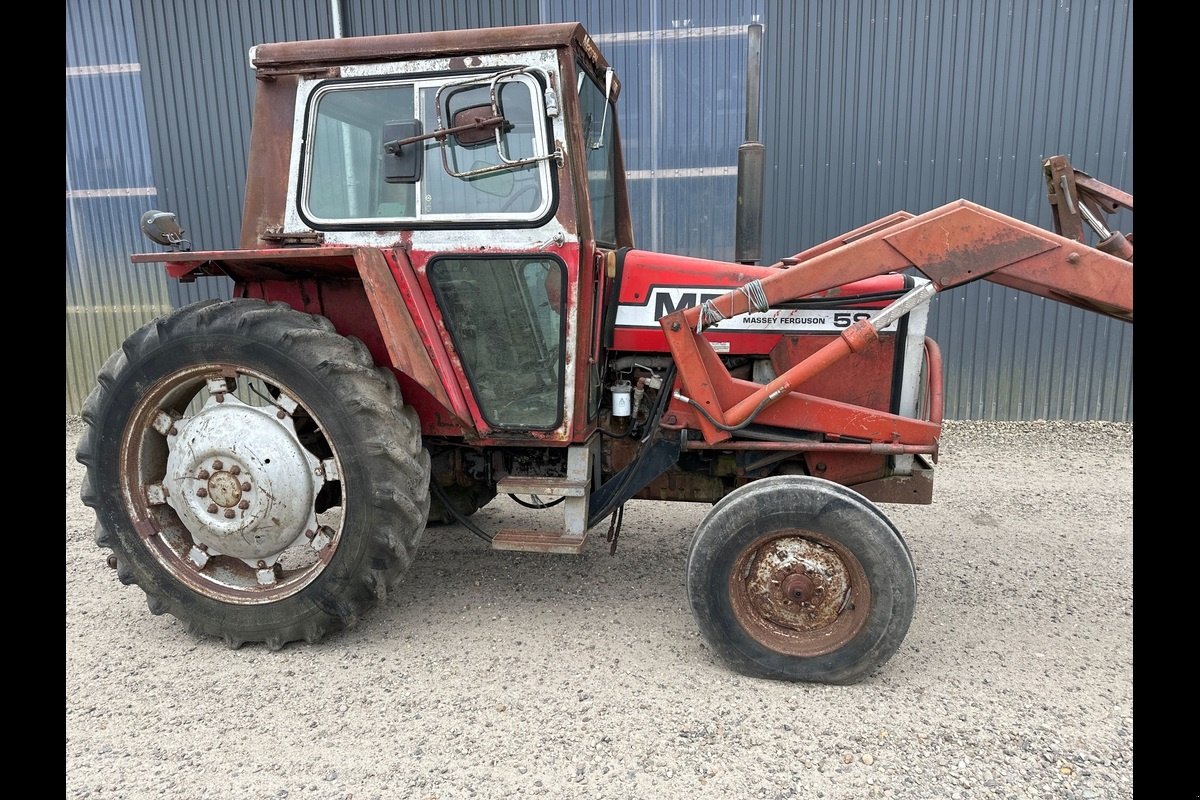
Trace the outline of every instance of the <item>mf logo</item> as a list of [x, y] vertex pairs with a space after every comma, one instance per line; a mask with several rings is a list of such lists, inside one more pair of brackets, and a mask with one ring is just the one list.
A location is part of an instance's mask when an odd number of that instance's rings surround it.
[[[856, 308], [838, 308], [828, 307], [806, 308], [797, 304], [790, 304], [760, 312], [746, 313], [721, 321], [717, 332], [740, 332], [771, 333], [775, 332], [838, 333], [857, 321], [874, 317], [881, 311]], [[654, 288], [643, 304], [619, 304], [614, 325], [618, 327], [656, 328], [663, 316], [721, 297], [723, 291], [718, 287], [673, 287], [669, 288]], [[890, 332], [897, 331], [898, 321], [894, 321], [884, 330]]]
[[663, 316], [681, 309], [697, 306], [698, 298], [700, 303], [706, 302], [721, 297], [722, 292], [710, 293], [701, 293], [693, 291], [689, 291], [662, 289], [656, 289], [654, 293], [654, 319], [659, 319]]

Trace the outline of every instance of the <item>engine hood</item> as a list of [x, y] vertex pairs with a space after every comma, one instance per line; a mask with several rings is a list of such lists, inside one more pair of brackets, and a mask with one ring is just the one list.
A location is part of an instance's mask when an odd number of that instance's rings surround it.
[[[681, 308], [691, 307], [774, 273], [779, 268], [750, 265], [628, 249], [619, 260], [615, 280], [616, 307], [609, 312], [608, 340], [614, 350], [641, 352], [669, 352], [658, 319]], [[748, 313], [724, 320], [703, 333], [718, 353], [754, 355], [767, 355], [783, 336], [838, 334], [856, 320], [872, 316], [913, 284], [913, 278], [900, 274], [887, 274], [833, 288], [762, 312]]]

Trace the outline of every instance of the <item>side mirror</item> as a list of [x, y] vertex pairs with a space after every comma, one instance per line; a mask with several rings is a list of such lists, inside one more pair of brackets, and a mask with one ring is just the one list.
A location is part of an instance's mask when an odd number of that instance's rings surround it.
[[501, 119], [501, 115], [488, 103], [464, 108], [454, 113], [451, 127], [458, 130], [454, 135], [457, 145], [468, 147], [494, 142], [494, 130], [503, 125], [502, 132], [512, 127]]
[[420, 119], [387, 122], [383, 129], [384, 155], [384, 178], [386, 183], [416, 183], [421, 177], [423, 160], [422, 155], [423, 148], [417, 145], [424, 132]]

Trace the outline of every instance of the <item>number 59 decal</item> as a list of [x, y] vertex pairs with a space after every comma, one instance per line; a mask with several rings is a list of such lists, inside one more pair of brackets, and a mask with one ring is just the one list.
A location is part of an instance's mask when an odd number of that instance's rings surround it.
[[870, 319], [871, 315], [866, 312], [859, 312], [851, 314], [850, 312], [838, 312], [833, 315], [833, 323], [836, 328], [848, 328], [852, 323], [866, 319]]

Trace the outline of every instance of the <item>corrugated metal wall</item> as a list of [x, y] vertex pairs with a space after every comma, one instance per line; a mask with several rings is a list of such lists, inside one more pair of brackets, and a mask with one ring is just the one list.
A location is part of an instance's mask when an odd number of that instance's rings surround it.
[[128, 253], [142, 248], [145, 241], [137, 227], [141, 213], [156, 202], [136, 48], [133, 39], [128, 0], [84, 0], [67, 4], [66, 42], [66, 412], [78, 412], [102, 364], [130, 332], [153, 317], [170, 309], [166, 279], [160, 272], [130, 265]]
[[[764, 254], [769, 260], [786, 255], [900, 208], [919, 213], [962, 196], [1042, 226], [1051, 225], [1038, 165], [1042, 157], [1065, 152], [1079, 168], [1132, 192], [1132, 15], [1130, 2], [1035, 4], [938, 0], [875, 3], [646, 0], [519, 0], [431, 3], [343, 0], [342, 23], [348, 35], [581, 20], [622, 77], [621, 122], [638, 246], [715, 258], [732, 257], [736, 149], [743, 136], [746, 24], [756, 17], [765, 24], [762, 140], [769, 149]], [[253, 43], [333, 35], [329, 2], [112, 2], [125, 15], [111, 14], [105, 24], [114, 29], [131, 20], [140, 57], [158, 198], [140, 198], [177, 211], [198, 247], [230, 247], [237, 243], [253, 84], [245, 53]], [[948, 417], [957, 418], [1132, 419], [1131, 327], [1004, 289], [974, 285], [936, 297], [930, 330], [946, 349]], [[167, 288], [173, 305], [229, 293], [226, 285], [211, 279]], [[104, 243], [112, 251], [145, 249], [138, 241]]]
[[619, 115], [636, 241], [641, 248], [728, 260], [733, 258], [733, 226], [736, 192], [736, 154], [744, 132], [746, 58], [746, 26], [763, 4], [759, 2], [687, 2], [683, 0], [614, 0], [604, 3], [586, 3], [575, 0], [541, 0], [543, 22], [581, 21], [597, 42], [622, 81]]
[[[329, 2], [228, 2], [224, 0], [190, 0], [183, 2], [132, 0], [137, 47], [147, 68], [143, 76], [153, 161], [159, 180], [161, 206], [176, 212], [196, 249], [224, 249], [238, 246], [250, 126], [254, 97], [254, 74], [247, 59], [250, 47], [263, 42], [332, 37], [333, 33]], [[170, 298], [175, 307], [209, 297], [229, 298], [231, 285], [226, 278], [209, 278], [186, 284], [170, 281]]]
[[[1052, 226], [1039, 164], [1047, 156], [1066, 153], [1076, 167], [1132, 193], [1132, 6], [1131, 2], [911, 1], [898, 2], [776, 4], [764, 32], [764, 137], [769, 155], [764, 252], [773, 258], [793, 252], [901, 208], [918, 214], [962, 197], [1047, 228]], [[977, 283], [936, 297], [929, 331], [944, 346], [948, 418], [1132, 420], [1132, 326], [990, 284]], [[1117, 227], [1131, 232], [1131, 218], [1115, 217]]]
[[438, 3], [424, 2], [382, 2], [378, 0], [342, 0], [344, 36], [357, 36], [535, 24], [539, 21], [536, 0], [456, 0]]

